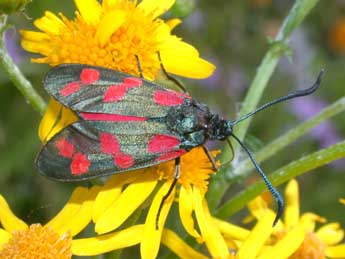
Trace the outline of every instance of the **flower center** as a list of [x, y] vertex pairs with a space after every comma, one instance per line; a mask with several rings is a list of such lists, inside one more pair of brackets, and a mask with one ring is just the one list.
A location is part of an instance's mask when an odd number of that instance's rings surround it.
[[61, 14], [60, 15], [65, 25], [58, 35], [50, 35], [51, 39], [50, 44], [52, 44], [51, 52], [46, 58], [33, 60], [39, 62], [46, 62], [55, 65], [65, 63], [77, 63], [88, 64], [106, 67], [133, 75], [139, 75], [138, 67], [135, 56], [138, 56], [144, 76], [149, 79], [154, 79], [159, 71], [160, 67], [157, 54], [159, 40], [156, 36], [162, 21], [159, 19], [152, 20], [151, 15], [145, 15], [140, 9], [136, 8], [135, 3], [121, 0], [115, 8], [126, 12], [126, 18], [123, 24], [112, 33], [103, 47], [99, 42], [99, 38], [95, 37], [97, 31], [102, 24], [93, 25], [86, 23], [82, 17], [78, 14], [74, 20], [69, 20]]
[[[202, 147], [198, 147], [193, 149], [181, 157], [180, 170], [181, 170], [180, 175], [178, 182], [180, 184], [185, 188], [190, 188], [191, 185], [195, 186], [200, 189], [204, 192], [206, 192], [208, 187], [208, 180], [210, 177], [210, 175], [215, 173], [212, 168], [212, 164], [207, 156], [204, 151]], [[175, 161], [170, 161], [159, 166], [159, 172], [162, 178], [168, 179], [172, 179], [174, 177], [175, 169]], [[221, 151], [213, 151], [211, 152], [214, 157], [218, 155]], [[217, 166], [219, 166], [219, 161], [217, 161]]]
[[47, 227], [43, 227], [39, 224], [32, 224], [28, 229], [19, 231], [14, 231], [11, 238], [8, 243], [3, 246], [0, 252], [0, 258], [6, 259], [9, 258], [15, 258], [30, 259], [35, 258], [58, 259], [67, 259], [72, 257], [71, 248], [71, 238], [69, 234], [61, 236], [54, 232], [51, 228]]
[[292, 259], [303, 259], [307, 258], [314, 259], [325, 259], [325, 249], [326, 247], [324, 243], [317, 237], [315, 233], [308, 233], [306, 236], [304, 241], [297, 251], [289, 258]]

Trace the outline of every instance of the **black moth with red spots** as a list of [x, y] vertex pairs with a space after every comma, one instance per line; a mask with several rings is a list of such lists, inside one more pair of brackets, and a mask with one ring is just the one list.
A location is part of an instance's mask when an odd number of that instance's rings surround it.
[[75, 64], [64, 64], [51, 69], [44, 81], [45, 88], [51, 96], [63, 105], [74, 111], [80, 120], [70, 125], [55, 135], [41, 150], [36, 161], [39, 172], [44, 175], [55, 180], [66, 181], [77, 181], [124, 172], [147, 167], [175, 159], [176, 164], [175, 181], [167, 194], [163, 198], [160, 207], [169, 194], [179, 175], [179, 157], [195, 147], [203, 145], [209, 140], [223, 140], [231, 136], [243, 147], [278, 204], [278, 209], [274, 225], [283, 213], [284, 201], [257, 163], [248, 149], [233, 133], [233, 126], [258, 112], [278, 103], [294, 98], [311, 94], [319, 87], [323, 72], [321, 71], [314, 85], [307, 89], [296, 91], [265, 104], [253, 111], [236, 120], [228, 121], [211, 112], [207, 106], [193, 99], [186, 94], [167, 89], [149, 81], [116, 71], [94, 66]]
[[115, 71], [98, 67], [75, 64], [65, 64], [54, 68], [49, 72], [44, 81], [44, 85], [49, 94], [64, 106], [68, 107], [77, 114], [79, 120], [61, 131], [50, 140], [41, 150], [37, 159], [37, 165], [40, 172], [50, 178], [62, 181], [77, 181], [147, 167], [177, 158], [197, 146], [203, 145], [207, 140], [222, 139], [229, 135], [231, 128], [229, 122], [210, 112], [208, 108], [185, 94], [161, 87], [152, 82]]

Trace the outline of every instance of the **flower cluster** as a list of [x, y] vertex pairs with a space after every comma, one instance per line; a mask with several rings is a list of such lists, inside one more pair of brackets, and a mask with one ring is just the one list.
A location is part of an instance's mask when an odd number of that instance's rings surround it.
[[[344, 230], [340, 228], [339, 223], [332, 223], [324, 224], [327, 220], [311, 212], [300, 214], [299, 209], [299, 195], [298, 186], [295, 180], [290, 181], [286, 189], [285, 195], [287, 206], [283, 221], [279, 221], [276, 227], [272, 228], [272, 224], [275, 214], [260, 196], [249, 204], [250, 211], [258, 223], [250, 230], [213, 217], [208, 210], [207, 203], [198, 187], [192, 185], [190, 190], [176, 190], [180, 195], [178, 202], [180, 218], [185, 230], [189, 235], [194, 237], [196, 242], [205, 245], [198, 252], [188, 244], [174, 231], [164, 226], [163, 222], [166, 218], [174, 199], [169, 200], [165, 206], [159, 229], [155, 229], [155, 217], [159, 200], [166, 190], [164, 184], [155, 194], [148, 213], [144, 222], [125, 227], [123, 223], [130, 216], [135, 216], [134, 210], [138, 207], [140, 202], [136, 195], [146, 187], [151, 189], [146, 192], [151, 194], [157, 182], [152, 170], [148, 169], [140, 175], [127, 178], [120, 175], [114, 177], [103, 186], [95, 186], [89, 189], [85, 188], [77, 188], [63, 209], [51, 220], [46, 225], [34, 224], [29, 226], [13, 214], [4, 198], [0, 195], [0, 221], [4, 228], [0, 230], [0, 258], [38, 258], [43, 255], [47, 258], [71, 258], [72, 254], [84, 256], [96, 255], [115, 250], [140, 244], [142, 258], [156, 258], [161, 243], [167, 247], [181, 258], [198, 258], [269, 259], [340, 258], [345, 258], [345, 245], [340, 243], [344, 238]], [[94, 237], [82, 238], [76, 238], [77, 234], [83, 230], [92, 220], [96, 224]], [[183, 192], [191, 192], [191, 205], [183, 197]], [[198, 154], [194, 154], [189, 157], [185, 157], [184, 163], [189, 162]], [[322, 223], [322, 227], [316, 228], [316, 223]], [[136, 182], [140, 177], [146, 181]], [[194, 212], [196, 220], [190, 215]], [[115, 208], [118, 213], [114, 213]], [[109, 213], [113, 213], [111, 218]], [[106, 234], [99, 233], [110, 232]], [[127, 184], [126, 188], [122, 187]]]
[[[202, 148], [196, 148], [181, 157], [181, 174], [176, 186], [173, 186], [175, 165], [173, 161], [127, 173], [113, 175], [102, 185], [96, 185], [90, 188], [79, 187], [75, 189], [70, 199], [59, 213], [45, 225], [38, 224], [28, 225], [14, 215], [4, 198], [0, 195], [0, 258], [43, 258], [69, 259], [73, 255], [90, 256], [139, 245], [141, 258], [157, 258], [161, 243], [181, 258], [235, 258], [239, 259], [330, 258], [338, 258], [345, 257], [345, 245], [338, 245], [343, 240], [344, 232], [337, 223], [326, 224], [315, 231], [315, 223], [325, 223], [325, 219], [312, 213], [299, 214], [298, 182], [292, 180], [286, 189], [287, 206], [284, 219], [272, 228], [275, 215], [262, 198], [257, 198], [249, 204], [251, 214], [257, 221], [252, 229], [241, 227], [212, 216], [205, 195], [207, 191], [209, 178], [214, 172], [208, 157]], [[168, 72], [191, 78], [204, 78], [213, 73], [214, 66], [200, 57], [196, 49], [171, 33], [172, 29], [182, 21], [175, 19], [165, 21], [158, 17], [174, 4], [174, 0], [151, 1], [103, 0], [101, 3], [95, 0], [75, 0], [77, 9], [74, 20], [69, 20], [62, 14], [56, 15], [47, 11], [43, 17], [35, 21], [35, 25], [41, 32], [22, 30], [22, 46], [28, 51], [40, 54], [44, 57], [32, 59], [33, 62], [47, 63], [53, 66], [64, 63], [80, 63], [106, 67], [134, 75], [139, 75], [138, 65], [135, 57], [138, 57], [144, 77], [150, 79], [157, 79], [160, 75], [161, 69], [157, 52], [161, 55], [164, 66]], [[78, 120], [73, 112], [52, 99], [39, 127], [39, 136], [43, 143], [68, 125]], [[179, 227], [173, 229], [166, 223], [172, 207], [178, 207]], [[78, 238], [78, 234], [92, 223], [95, 231], [86, 233], [89, 237]], [[162, 199], [168, 192], [171, 188], [171, 193], [161, 206]], [[212, 151], [212, 156], [216, 157], [219, 151]]]

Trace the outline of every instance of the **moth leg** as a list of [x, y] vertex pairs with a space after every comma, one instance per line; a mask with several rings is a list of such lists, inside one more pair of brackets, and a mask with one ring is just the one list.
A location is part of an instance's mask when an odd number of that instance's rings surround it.
[[222, 167], [232, 162], [234, 158], [234, 150], [230, 140], [227, 138], [226, 139], [227, 143], [229, 146], [232, 154], [231, 159], [226, 161], [221, 164], [221, 168]]
[[180, 176], [180, 157], [179, 157], [175, 159], [175, 166], [174, 179], [172, 183], [169, 188], [168, 192], [164, 195], [160, 203], [158, 211], [156, 217], [156, 230], [160, 229], [159, 228], [158, 223], [159, 225], [159, 219], [164, 202], [166, 201], [172, 192]]
[[181, 82], [180, 82], [175, 78], [173, 76], [169, 75], [165, 68], [161, 59], [161, 56], [159, 51], [157, 52], [159, 63], [160, 61], [160, 66], [164, 74], [167, 78], [169, 80], [176, 84], [176, 86], [178, 86], [184, 93], [188, 94], [188, 92]]
[[218, 167], [215, 160], [207, 146], [203, 145], [202, 146], [205, 153], [209, 159], [212, 165], [213, 172], [214, 171], [218, 171]]
[[141, 78], [144, 78], [143, 75], [142, 69], [138, 55], [135, 55], [136, 60], [139, 74]]
[[231, 150], [232, 156], [229, 162], [232, 162], [234, 158], [234, 151], [231, 141], [230, 142], [229, 138], [226, 138], [227, 143], [229, 146]]

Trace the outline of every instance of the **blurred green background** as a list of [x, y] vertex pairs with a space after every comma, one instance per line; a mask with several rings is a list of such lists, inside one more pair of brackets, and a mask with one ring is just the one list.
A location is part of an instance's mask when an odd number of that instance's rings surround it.
[[[192, 1], [184, 0], [181, 6], [176, 6], [165, 17], [187, 16], [183, 18], [183, 23], [174, 30], [175, 34], [192, 44], [199, 50], [202, 56], [216, 65], [217, 69], [213, 76], [204, 80], [182, 80], [194, 97], [206, 103], [214, 110], [228, 118], [234, 118], [255, 74], [257, 67], [269, 46], [268, 37], [273, 37], [292, 6], [293, 1], [279, 0], [258, 0], [236, 1], [219, 0], [209, 1]], [[255, 151], [293, 127], [344, 95], [345, 89], [345, 1], [321, 1], [292, 36], [291, 43], [292, 52], [291, 61], [286, 58], [282, 59], [270, 81], [261, 103], [283, 95], [295, 89], [308, 87], [313, 83], [320, 68], [324, 68], [326, 73], [321, 89], [311, 97], [279, 105], [256, 116], [249, 130], [248, 145]], [[56, 213], [68, 198], [74, 185], [52, 182], [39, 175], [35, 169], [34, 160], [41, 145], [36, 134], [41, 116], [30, 107], [19, 92], [8, 79], [4, 73], [0, 74], [0, 191], [6, 198], [17, 215], [30, 223], [39, 221], [44, 222]], [[302, 211], [312, 211], [332, 221], [340, 221], [345, 228], [344, 205], [338, 204], [338, 198], [345, 197], [345, 161], [344, 159], [299, 177]], [[15, 27], [8, 31], [6, 37], [9, 50], [19, 66], [40, 93], [48, 100], [47, 94], [43, 91], [42, 78], [49, 69], [48, 65], [30, 63], [29, 59], [34, 55], [25, 52], [20, 48], [18, 30], [23, 29], [33, 29], [32, 20], [41, 17], [46, 9], [55, 13], [62, 12], [71, 19], [75, 9], [73, 1], [54, 1], [34, 0], [26, 8], [25, 15], [17, 13], [10, 16], [9, 22]], [[261, 165], [268, 173], [304, 155], [343, 140], [345, 133], [344, 115], [342, 114], [316, 128]]]

